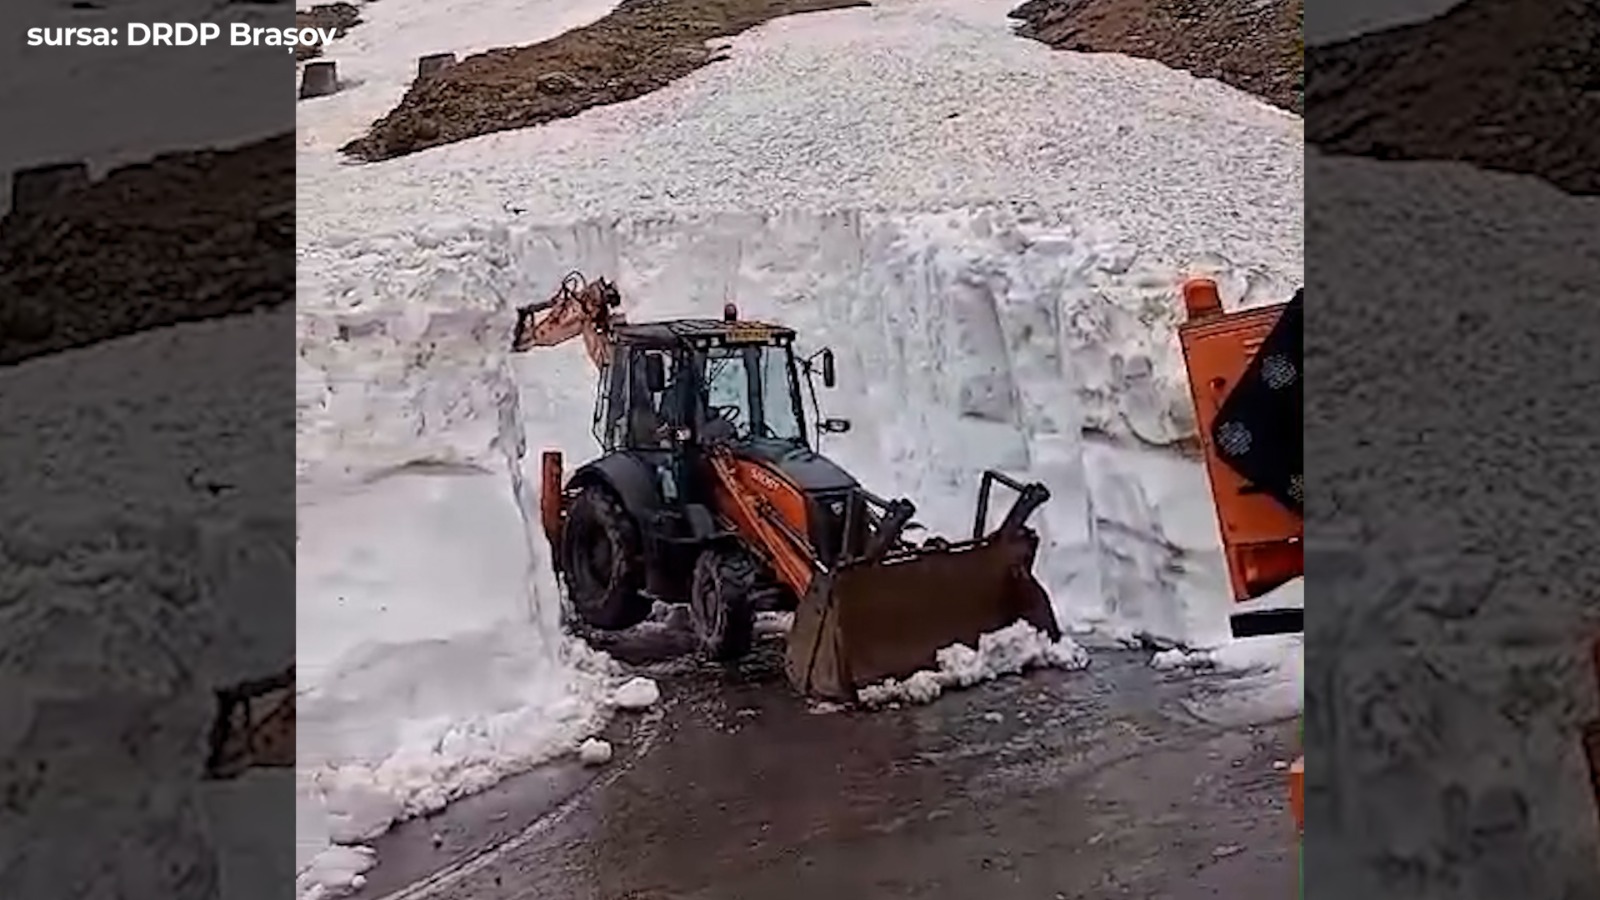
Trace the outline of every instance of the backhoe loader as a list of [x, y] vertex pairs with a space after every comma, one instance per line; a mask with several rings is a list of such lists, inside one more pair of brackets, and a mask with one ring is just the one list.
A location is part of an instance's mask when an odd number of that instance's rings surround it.
[[[834, 356], [828, 348], [804, 358], [795, 354], [793, 329], [742, 319], [732, 303], [719, 319], [690, 319], [634, 324], [621, 315], [618, 288], [604, 278], [588, 282], [574, 272], [549, 300], [519, 308], [511, 350], [521, 352], [581, 337], [600, 378], [592, 429], [603, 453], [566, 476], [559, 451], [542, 455], [540, 517], [572, 618], [593, 629], [622, 630], [645, 620], [655, 600], [687, 604], [697, 644], [713, 660], [734, 661], [750, 650], [757, 611], [795, 611], [784, 660], [787, 678], [799, 692], [848, 702], [866, 685], [933, 667], [937, 650], [1025, 620], [1055, 641], [1061, 635], [1046, 593], [1031, 574], [1039, 538], [1026, 521], [1050, 496], [1043, 484], [1022, 484], [995, 470], [983, 474], [971, 538], [909, 540], [916, 508], [908, 499], [883, 500], [815, 449], [822, 435], [848, 431], [848, 421], [817, 416], [809, 430], [804, 398], [817, 410], [816, 380], [829, 389], [836, 384]], [[1016, 500], [997, 526], [989, 528], [990, 496], [996, 484], [1017, 492]]]

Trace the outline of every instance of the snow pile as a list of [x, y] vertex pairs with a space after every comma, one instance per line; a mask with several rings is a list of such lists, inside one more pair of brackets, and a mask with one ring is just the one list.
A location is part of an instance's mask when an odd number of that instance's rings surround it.
[[858, 690], [858, 700], [867, 707], [880, 707], [898, 703], [927, 704], [938, 698], [947, 689], [968, 687], [1006, 675], [1018, 674], [1030, 668], [1044, 667], [1074, 670], [1088, 667], [1088, 654], [1067, 636], [1053, 643], [1047, 635], [1022, 620], [1003, 629], [981, 636], [976, 650], [960, 643], [943, 648], [936, 652], [936, 669], [919, 671], [902, 680], [890, 679]]
[[290, 451], [257, 423], [281, 398], [281, 383], [273, 379], [288, 311], [164, 329], [0, 369], [0, 481], [7, 485], [7, 503], [0, 507], [0, 559], [4, 559], [6, 603], [0, 603], [0, 740], [0, 793], [22, 804], [0, 820], [0, 869], [6, 872], [7, 896], [65, 896], [90, 894], [109, 877], [151, 895], [183, 900], [227, 894], [273, 864], [254, 839], [285, 826], [253, 792], [279, 790], [271, 778], [248, 777], [224, 786], [200, 783], [216, 687], [279, 672], [295, 652], [283, 605], [292, 590], [292, 524], [276, 517], [289, 484], [287, 469], [269, 464]]
[[[1223, 691], [1191, 703], [1191, 710], [1199, 719], [1220, 723], [1247, 722], [1296, 715], [1304, 708], [1304, 634], [1287, 634], [1239, 639], [1204, 648], [1171, 648], [1154, 653], [1149, 664], [1157, 670], [1169, 672], [1201, 672], [1228, 677]], [[1296, 579], [1255, 600], [1238, 609], [1304, 608], [1304, 579]]]

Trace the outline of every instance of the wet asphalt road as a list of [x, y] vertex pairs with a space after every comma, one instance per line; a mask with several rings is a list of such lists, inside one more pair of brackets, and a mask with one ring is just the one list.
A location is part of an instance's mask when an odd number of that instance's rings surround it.
[[[618, 757], [599, 773], [564, 762], [521, 777], [432, 818], [404, 825], [376, 845], [382, 859], [359, 898], [482, 900], [854, 900], [858, 898], [949, 898], [955, 900], [1142, 898], [1285, 897], [1296, 893], [1299, 874], [1282, 764], [1292, 756], [1293, 720], [1215, 726], [1192, 715], [1197, 700], [1229, 688], [1226, 677], [1157, 673], [1140, 653], [1099, 652], [1086, 673], [1037, 673], [947, 695], [932, 706], [864, 713], [825, 711], [789, 693], [770, 650], [733, 673], [681, 660], [643, 666], [663, 684], [664, 701], [652, 712], [626, 717], [611, 729]], [[655, 649], [630, 648], [638, 658], [664, 654]]]

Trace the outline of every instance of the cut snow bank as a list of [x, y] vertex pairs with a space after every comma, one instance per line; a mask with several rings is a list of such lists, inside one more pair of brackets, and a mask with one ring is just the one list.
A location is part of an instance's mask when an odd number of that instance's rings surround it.
[[[1034, 519], [1044, 539], [1037, 567], [1064, 625], [1128, 638], [1141, 633], [1188, 647], [1226, 642], [1230, 605], [1204, 471], [1182, 448], [1195, 429], [1175, 328], [1182, 316], [1177, 285], [1189, 274], [1215, 275], [1229, 306], [1284, 300], [1300, 279], [1283, 246], [1250, 258], [1227, 258], [1202, 245], [1175, 255], [1127, 244], [1115, 228], [1029, 210], [986, 209], [933, 214], [727, 215], [540, 228], [501, 223], [439, 226], [353, 241], [302, 283], [302, 446], [335, 456], [351, 441], [367, 444], [391, 465], [421, 451], [452, 459], [519, 436], [498, 431], [511, 393], [527, 446], [561, 450], [574, 463], [596, 452], [590, 427], [595, 375], [577, 342], [503, 362], [513, 303], [542, 299], [573, 268], [617, 279], [633, 320], [714, 314], [735, 299], [745, 315], [795, 326], [804, 349], [832, 345], [844, 389], [821, 394], [824, 413], [853, 419], [849, 434], [825, 436], [822, 448], [880, 494], [911, 497], [931, 530], [953, 536], [968, 532], [981, 471], [991, 467], [1047, 484], [1054, 497]], [[546, 546], [532, 542], [539, 590], [554, 596]], [[465, 451], [432, 431], [430, 421], [460, 422], [450, 433], [478, 435]], [[382, 402], [397, 429], [375, 435], [371, 409]], [[305, 477], [338, 477], [327, 463]], [[355, 379], [339, 374], [353, 364], [365, 374]]]
[[292, 488], [287, 468], [274, 465], [292, 450], [278, 428], [260, 424], [283, 407], [279, 352], [290, 325], [290, 310], [164, 328], [0, 369], [0, 475], [8, 500], [0, 509], [0, 545], [6, 600], [0, 606], [0, 796], [29, 798], [23, 815], [0, 815], [0, 863], [9, 897], [87, 896], [114, 882], [144, 895], [181, 900], [241, 897], [276, 863], [256, 839], [283, 826], [259, 799], [284, 787], [271, 773], [252, 773], [231, 784], [200, 782], [217, 687], [278, 672], [294, 655], [293, 635], [281, 614], [293, 583], [292, 523], [282, 516], [281, 497]]
[[936, 669], [916, 672], [904, 679], [891, 679], [859, 689], [858, 700], [869, 708], [901, 703], [925, 704], [937, 699], [946, 689], [968, 687], [1006, 675], [1019, 674], [1027, 669], [1047, 667], [1074, 670], [1088, 667], [1088, 654], [1068, 636], [1052, 643], [1049, 637], [1025, 622], [1019, 621], [1001, 630], [980, 636], [976, 650], [960, 643], [936, 651]]
[[618, 675], [611, 661], [560, 633], [555, 583], [536, 568], [530, 496], [522, 480], [524, 444], [514, 376], [504, 355], [495, 351], [510, 326], [498, 312], [417, 306], [365, 317], [300, 315], [298, 623], [299, 892], [303, 897], [350, 887], [374, 857], [358, 845], [400, 820], [429, 811], [571, 749], [605, 722]]

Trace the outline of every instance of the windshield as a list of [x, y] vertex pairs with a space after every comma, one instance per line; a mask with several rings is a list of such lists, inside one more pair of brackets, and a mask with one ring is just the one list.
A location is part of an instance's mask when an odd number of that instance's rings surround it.
[[756, 437], [789, 441], [803, 441], [803, 419], [795, 402], [796, 396], [788, 347], [774, 346], [715, 347], [707, 351], [704, 384], [707, 418], [723, 418], [732, 425], [737, 436], [742, 439]]

